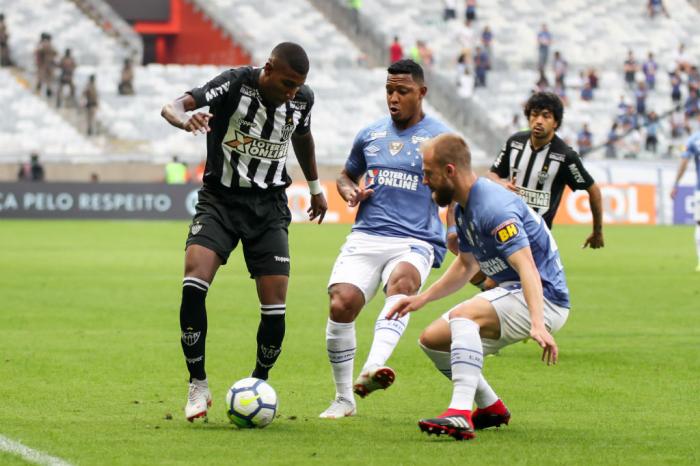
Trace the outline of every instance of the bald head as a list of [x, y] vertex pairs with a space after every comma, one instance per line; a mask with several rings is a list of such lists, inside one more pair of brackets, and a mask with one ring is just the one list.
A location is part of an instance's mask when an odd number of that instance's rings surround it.
[[287, 64], [293, 71], [301, 75], [307, 75], [309, 70], [309, 59], [304, 49], [298, 44], [290, 42], [283, 42], [275, 46], [270, 55], [270, 60]]
[[437, 165], [441, 167], [451, 164], [461, 169], [471, 171], [471, 155], [469, 147], [462, 137], [453, 133], [444, 133], [424, 143], [423, 152], [431, 151]]

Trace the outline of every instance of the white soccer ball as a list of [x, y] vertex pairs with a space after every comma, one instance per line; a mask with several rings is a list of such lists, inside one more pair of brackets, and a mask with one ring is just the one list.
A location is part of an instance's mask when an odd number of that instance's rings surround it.
[[240, 380], [234, 383], [228, 391], [226, 395], [226, 400], [227, 414], [232, 423], [241, 428], [262, 428], [267, 426], [274, 420], [278, 405], [278, 399], [275, 390], [265, 381], [257, 378], [249, 377]]

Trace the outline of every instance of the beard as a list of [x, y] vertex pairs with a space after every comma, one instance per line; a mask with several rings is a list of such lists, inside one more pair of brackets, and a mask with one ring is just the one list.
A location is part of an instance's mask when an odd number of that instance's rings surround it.
[[449, 206], [452, 202], [454, 190], [448, 187], [441, 187], [433, 191], [433, 199], [440, 207], [444, 207]]

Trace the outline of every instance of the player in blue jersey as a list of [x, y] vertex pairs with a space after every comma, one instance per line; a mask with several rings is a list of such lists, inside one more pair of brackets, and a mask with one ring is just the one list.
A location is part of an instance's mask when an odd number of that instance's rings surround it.
[[689, 137], [686, 145], [686, 149], [681, 156], [682, 160], [679, 166], [673, 189], [670, 196], [675, 199], [678, 185], [686, 169], [690, 159], [693, 158], [696, 170], [696, 188], [694, 194], [694, 220], [696, 221], [695, 234], [696, 251], [698, 258], [698, 264], [696, 268], [696, 272], [700, 272], [700, 130]]
[[[450, 130], [443, 123], [422, 113], [422, 101], [427, 92], [422, 68], [411, 60], [400, 60], [389, 66], [386, 84], [387, 103], [390, 114], [360, 131], [355, 139], [344, 169], [337, 180], [338, 191], [349, 206], [359, 206], [355, 223], [334, 265], [329, 282], [330, 312], [326, 330], [327, 348], [336, 388], [336, 397], [330, 406], [319, 417], [334, 419], [354, 415], [356, 408], [353, 392], [363, 398], [378, 388], [386, 388], [394, 382], [395, 372], [385, 364], [408, 324], [408, 316], [397, 320], [386, 320], [386, 314], [396, 302], [406, 296], [417, 293], [429, 274], [431, 267], [439, 267], [445, 255], [444, 230], [438, 215], [438, 207], [432, 199], [430, 190], [423, 182], [420, 143]], [[374, 339], [366, 362], [354, 384], [352, 380], [356, 342], [354, 321], [366, 303], [372, 299], [380, 283], [386, 296], [384, 306], [376, 321]]]
[[[519, 196], [487, 178], [480, 178], [472, 171], [470, 151], [463, 139], [456, 135], [446, 133], [423, 145], [424, 181], [434, 193], [435, 200], [441, 207], [456, 201], [455, 216], [457, 222], [460, 254], [439, 280], [421, 294], [401, 299], [389, 313], [386, 318], [401, 318], [431, 302], [460, 290], [480, 268], [499, 285], [457, 305], [427, 327], [420, 337], [420, 345], [441, 372], [452, 379], [454, 387], [452, 399], [448, 409], [439, 417], [419, 420], [420, 429], [431, 434], [448, 434], [459, 440], [474, 438], [474, 430], [509, 423], [510, 413], [482, 375], [483, 356], [494, 353], [505, 346], [531, 337], [543, 348], [542, 360], [553, 364], [557, 362], [558, 348], [552, 335], [562, 327], [569, 314], [569, 295], [563, 270], [556, 244], [545, 223]], [[472, 415], [472, 406], [475, 401], [477, 408]]]

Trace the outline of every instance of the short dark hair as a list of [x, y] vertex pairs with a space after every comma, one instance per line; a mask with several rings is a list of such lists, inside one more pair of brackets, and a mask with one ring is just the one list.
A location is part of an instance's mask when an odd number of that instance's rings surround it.
[[305, 76], [309, 70], [309, 60], [304, 48], [294, 42], [282, 42], [274, 47], [271, 53], [271, 57], [275, 57], [283, 61], [291, 67], [294, 72]]
[[414, 61], [410, 59], [402, 59], [395, 62], [389, 66], [387, 70], [388, 74], [394, 75], [401, 74], [410, 74], [415, 82], [419, 84], [424, 84], [424, 73], [422, 68], [419, 64]]
[[557, 123], [557, 129], [561, 127], [564, 112], [562, 103], [559, 97], [555, 94], [551, 92], [535, 92], [528, 100], [525, 105], [524, 114], [529, 121], [530, 114], [533, 110], [537, 111], [548, 110], [552, 113], [554, 119]]

